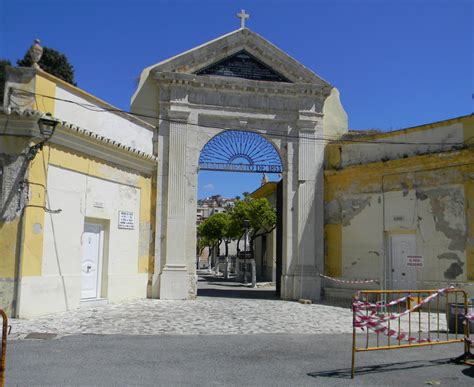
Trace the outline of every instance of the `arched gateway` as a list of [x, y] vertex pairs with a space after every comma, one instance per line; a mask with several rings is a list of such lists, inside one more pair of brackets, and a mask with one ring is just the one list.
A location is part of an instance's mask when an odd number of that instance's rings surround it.
[[[319, 273], [323, 266], [324, 242], [323, 170], [324, 144], [323, 138], [339, 136], [347, 130], [347, 117], [340, 103], [338, 90], [264, 39], [246, 28], [242, 28], [208, 43], [145, 69], [142, 73], [138, 88], [132, 99], [132, 111], [159, 119], [149, 119], [158, 129], [155, 144], [159, 159], [157, 175], [155, 265], [152, 283], [153, 296], [165, 299], [187, 299], [196, 296], [195, 247], [196, 239], [197, 175], [199, 168], [205, 168], [207, 163], [218, 163], [218, 159], [209, 157], [219, 155], [219, 138], [235, 146], [234, 154], [221, 154], [223, 163], [239, 156], [239, 133], [257, 133], [272, 143], [275, 154], [254, 154], [261, 164], [269, 167], [276, 164], [275, 155], [281, 160], [283, 183], [283, 258], [281, 282], [281, 296], [285, 299], [307, 298], [319, 299], [320, 291]], [[227, 133], [224, 137], [217, 135]]]

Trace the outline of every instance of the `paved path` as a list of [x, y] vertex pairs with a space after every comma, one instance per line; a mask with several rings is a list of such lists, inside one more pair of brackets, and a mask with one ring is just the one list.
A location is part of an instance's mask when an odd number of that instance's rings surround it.
[[142, 299], [120, 304], [112, 304], [102, 307], [69, 311], [27, 320], [9, 320], [12, 327], [10, 339], [24, 338], [29, 333], [44, 332], [57, 334], [59, 336], [79, 334], [167, 335], [215, 335], [273, 333], [335, 333], [350, 332], [351, 316], [349, 309], [322, 305], [304, 305], [294, 302], [278, 300], [274, 295], [274, 288], [267, 286], [251, 289], [234, 282], [215, 280], [209, 277], [200, 277], [198, 298], [194, 300], [178, 301]]
[[30, 320], [10, 320], [12, 327], [10, 339], [21, 338], [32, 332], [44, 332], [55, 333], [61, 336], [76, 334], [170, 335], [180, 334], [189, 335], [212, 335], [268, 333], [335, 333], [350, 332], [351, 322], [351, 314], [348, 309], [319, 305], [302, 305], [298, 303], [273, 300], [222, 298], [206, 298], [202, 297], [192, 301], [140, 300], [124, 304], [114, 304], [94, 309], [84, 309], [56, 314]]
[[[295, 334], [319, 334], [352, 333], [352, 314], [348, 308], [317, 304], [303, 305], [296, 302], [277, 300], [274, 295], [274, 288], [266, 286], [253, 289], [232, 282], [200, 277], [198, 298], [194, 300], [178, 301], [142, 299], [122, 304], [112, 304], [102, 307], [90, 309], [82, 309], [59, 313], [29, 320], [9, 320], [12, 327], [10, 339], [21, 339], [32, 333], [52, 333], [58, 337], [70, 335], [83, 334], [158, 335], [220, 335], [286, 333]], [[441, 329], [445, 329], [445, 323], [443, 318]]]

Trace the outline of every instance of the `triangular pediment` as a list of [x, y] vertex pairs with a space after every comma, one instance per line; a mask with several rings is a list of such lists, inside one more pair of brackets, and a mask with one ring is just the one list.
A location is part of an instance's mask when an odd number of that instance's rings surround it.
[[256, 58], [245, 50], [243, 50], [208, 66], [196, 72], [197, 75], [210, 75], [241, 78], [260, 81], [283, 82], [291, 82], [291, 81], [267, 65]]
[[242, 28], [171, 58], [146, 68], [142, 73], [139, 88], [151, 73], [170, 72], [205, 75], [225, 76], [279, 82], [304, 83], [331, 87], [331, 85], [319, 76], [298, 62], [279, 48], [249, 29]]

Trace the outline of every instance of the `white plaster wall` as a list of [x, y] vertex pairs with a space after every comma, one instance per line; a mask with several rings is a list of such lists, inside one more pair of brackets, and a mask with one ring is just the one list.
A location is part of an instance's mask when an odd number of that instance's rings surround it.
[[[105, 226], [103, 266], [104, 274], [104, 282], [101, 296], [111, 301], [119, 301], [146, 296], [147, 273], [138, 273], [138, 268], [140, 189], [139, 188], [97, 178], [50, 165], [48, 173], [48, 208], [63, 210], [58, 214], [45, 214], [45, 222], [42, 272], [42, 276], [34, 277], [22, 277], [20, 316], [27, 317], [80, 307], [81, 295], [81, 269], [82, 251], [81, 240], [85, 219], [97, 221]], [[135, 226], [134, 230], [118, 229], [118, 210], [132, 211], [135, 215]]]
[[[349, 165], [363, 164], [372, 162], [403, 158], [420, 154], [431, 153], [437, 151], [444, 151], [454, 148], [448, 143], [463, 143], [464, 140], [463, 127], [462, 123], [455, 123], [455, 124], [423, 130], [414, 131], [407, 133], [402, 131], [399, 135], [395, 135], [381, 139], [371, 140], [370, 141], [382, 144], [346, 144], [342, 145], [341, 164], [342, 168]], [[383, 145], [382, 142], [397, 143], [416, 143], [416, 145], [394, 144], [389, 144]]]
[[382, 273], [383, 241], [383, 228], [382, 205], [381, 195], [377, 194], [359, 194], [344, 198], [346, 205], [342, 206], [342, 216], [343, 220], [342, 235], [342, 276], [350, 278], [364, 279], [368, 278], [373, 279], [379, 279]]
[[[422, 191], [429, 197], [424, 200], [417, 200], [417, 247], [424, 258], [424, 266], [417, 277], [422, 281], [445, 281], [454, 283], [467, 281], [466, 270], [466, 242], [462, 243], [463, 235], [467, 237], [464, 186], [452, 184], [440, 187], [427, 188]], [[454, 278], [449, 278], [446, 274], [453, 263], [460, 265], [462, 272]], [[457, 238], [453, 240], [453, 231]]]
[[[153, 153], [153, 130], [145, 125], [140, 125], [115, 113], [109, 112], [95, 112], [91, 110], [86, 110], [85, 108], [72, 103], [56, 100], [55, 113], [56, 117], [90, 131], [119, 142], [120, 143], [138, 150], [151, 154]], [[100, 106], [60, 86], [56, 86], [56, 97], [62, 99], [68, 100], [87, 105]]]
[[323, 119], [324, 135], [332, 139], [338, 138], [348, 131], [348, 118], [347, 114], [344, 109], [340, 100], [340, 94], [337, 88], [333, 87], [330, 94], [326, 99], [324, 103], [323, 112], [324, 116]]

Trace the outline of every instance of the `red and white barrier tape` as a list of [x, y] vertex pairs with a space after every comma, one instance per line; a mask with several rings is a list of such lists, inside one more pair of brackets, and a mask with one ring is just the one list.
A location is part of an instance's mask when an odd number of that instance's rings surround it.
[[474, 321], [474, 313], [471, 313], [466, 315], [465, 314], [464, 318], [469, 321]]
[[[389, 320], [394, 320], [414, 311], [420, 307], [426, 304], [434, 299], [439, 296], [445, 293], [449, 290], [455, 288], [451, 286], [450, 287], [438, 290], [437, 292], [432, 294], [424, 299], [419, 303], [415, 305], [411, 308], [404, 311], [398, 314], [392, 314], [382, 318], [380, 318], [383, 323]], [[380, 308], [384, 306], [383, 304], [375, 304], [375, 306], [367, 308], [367, 305], [372, 305], [366, 302], [357, 300], [353, 304], [353, 311], [357, 312], [368, 309], [373, 309], [372, 315], [375, 315], [376, 311], [375, 309]], [[403, 301], [407, 299], [411, 295], [409, 295], [400, 299], [396, 300], [395, 304]], [[385, 306], [391, 306], [390, 303]], [[380, 317], [373, 316], [378, 318]]]
[[336, 282], [342, 283], [355, 284], [377, 283], [380, 281], [371, 279], [369, 280], [343, 280], [331, 277], [321, 274], [319, 274], [320, 277]]
[[[378, 309], [382, 307], [395, 305], [408, 299], [409, 295], [393, 301], [387, 304], [372, 304], [364, 301], [356, 300], [353, 303], [352, 307], [355, 314], [353, 326], [357, 328], [373, 330], [375, 333], [382, 334], [395, 338], [396, 340], [400, 340], [423, 343], [429, 341], [426, 339], [418, 339], [410, 336], [403, 332], [398, 332], [382, 325], [388, 321], [399, 319], [405, 315], [412, 312], [431, 301], [435, 298], [445, 293], [449, 290], [455, 288], [451, 286], [447, 288], [441, 289], [427, 297], [417, 304], [403, 312], [396, 314], [391, 314], [387, 316], [382, 316], [376, 315]], [[364, 314], [365, 310], [370, 310], [370, 314]], [[471, 315], [466, 315], [465, 318], [471, 319]]]
[[357, 300], [353, 303], [353, 310], [367, 310], [380, 309], [386, 307], [390, 307], [406, 301], [410, 296], [406, 296], [399, 299], [394, 300], [388, 303], [379, 302], [375, 303], [371, 303], [363, 301]]

